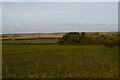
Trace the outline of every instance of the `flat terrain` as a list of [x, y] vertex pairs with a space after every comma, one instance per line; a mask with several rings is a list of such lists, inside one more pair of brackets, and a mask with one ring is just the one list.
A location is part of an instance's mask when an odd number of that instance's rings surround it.
[[2, 43], [4, 44], [8, 44], [6, 43], [11, 44], [24, 43], [34, 43], [32, 44], [37, 43], [56, 43], [60, 40], [58, 39], [35, 39], [31, 40], [3, 40]]
[[19, 40], [25, 39], [29, 39], [42, 38], [62, 38], [63, 36], [63, 34], [32, 34], [26, 35], [28, 34], [22, 35], [24, 34], [20, 35], [6, 35], [2, 36], [4, 37], [0, 36], [0, 40], [5, 39], [3, 40], [8, 40], [21, 39]]
[[85, 45], [62, 45], [3, 45], [3, 49], [2, 47], [3, 52], [2, 56], [3, 60], [2, 62], [3, 66], [3, 77], [12, 78], [109, 78], [118, 77], [118, 48], [113, 48], [101, 46]]

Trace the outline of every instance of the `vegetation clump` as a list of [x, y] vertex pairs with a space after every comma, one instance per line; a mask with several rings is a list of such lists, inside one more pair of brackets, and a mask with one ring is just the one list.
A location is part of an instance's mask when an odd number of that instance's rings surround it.
[[77, 32], [69, 32], [71, 33], [67, 33], [62, 37], [64, 38], [60, 39], [61, 40], [57, 43], [61, 44], [65, 44], [80, 45], [81, 44], [82, 45], [86, 44], [91, 45], [103, 45], [113, 47], [120, 46], [120, 34], [118, 33], [104, 33], [104, 34], [96, 32], [92, 33], [88, 33], [82, 32], [81, 33]]

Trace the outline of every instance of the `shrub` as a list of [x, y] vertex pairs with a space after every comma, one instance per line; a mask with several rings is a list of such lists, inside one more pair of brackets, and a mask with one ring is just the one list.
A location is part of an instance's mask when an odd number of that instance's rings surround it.
[[85, 37], [86, 33], [82, 32], [81, 34], [77, 32], [71, 32], [66, 34], [65, 34], [61, 40], [58, 42], [61, 44], [85, 44]]
[[93, 33], [91, 33], [87, 34], [83, 32], [82, 33], [76, 32], [71, 32], [66, 34], [65, 34], [61, 40], [60, 38], [59, 44], [90, 44], [99, 45], [103, 45], [111, 47], [120, 46], [120, 37], [119, 33], [115, 33], [109, 34], [111, 33], [101, 34], [97, 32]]

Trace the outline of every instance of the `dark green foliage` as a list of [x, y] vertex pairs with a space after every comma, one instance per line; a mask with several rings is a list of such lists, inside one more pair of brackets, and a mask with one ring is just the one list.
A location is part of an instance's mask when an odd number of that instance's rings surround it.
[[59, 43], [64, 44], [85, 44], [85, 37], [86, 33], [82, 32], [81, 34], [78, 32], [71, 32], [69, 33], [68, 33], [65, 35], [63, 37], [59, 42]]

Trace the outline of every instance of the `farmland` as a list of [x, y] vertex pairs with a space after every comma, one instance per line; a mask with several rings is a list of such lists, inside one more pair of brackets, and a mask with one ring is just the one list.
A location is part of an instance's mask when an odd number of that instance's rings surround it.
[[3, 49], [2, 47], [3, 53], [3, 73], [3, 78], [109, 78], [118, 77], [118, 48], [112, 48], [103, 46], [91, 45], [49, 45], [3, 45]]
[[12, 34], [10, 35], [6, 35], [0, 36], [0, 41], [1, 39], [4, 40], [27, 40], [32, 39], [45, 38], [62, 38], [63, 36], [63, 34], [23, 34], [25, 35], [21, 34], [18, 34], [14, 35], [16, 34]]
[[5, 80], [16, 79], [14, 80], [25, 79], [25, 80], [32, 79], [46, 79], [44, 80], [51, 79], [49, 80], [60, 79], [64, 80], [67, 79], [86, 79], [90, 80], [94, 79], [101, 78], [101, 80], [106, 78], [112, 80], [112, 79], [119, 80], [120, 76], [119, 52], [120, 46], [120, 30], [117, 28], [120, 26], [119, 22], [120, 18], [119, 11], [120, 13], [120, 7], [119, 3], [114, 2], [111, 0], [110, 2], [106, 0], [107, 1], [100, 1], [96, 2], [91, 0], [87, 1], [71, 0], [53, 0], [55, 1], [49, 0], [41, 0], [43, 1], [38, 0], [34, 1], [35, 0], [2, 0], [0, 6], [2, 10], [0, 14], [2, 14], [1, 19], [0, 36], [1, 60], [1, 77]]
[[[2, 47], [2, 74], [3, 78], [117, 78], [118, 76], [118, 47], [108, 47], [104, 45], [90, 44], [83, 44], [85, 45], [80, 44], [74, 45], [76, 44], [64, 44], [58, 45], [59, 40], [61, 40], [61, 37], [64, 35], [58, 34], [42, 34], [35, 37], [35, 35], [5, 35], [3, 36]], [[77, 39], [76, 37], [72, 42]], [[30, 38], [25, 38], [29, 36]], [[94, 35], [91, 32], [92, 36]], [[92, 39], [95, 40], [95, 39], [96, 38]], [[108, 37], [107, 41], [109, 39]], [[97, 39], [96, 40], [98, 43]]]
[[27, 43], [25, 44], [29, 43], [27, 44], [32, 43], [34, 43], [32, 44], [36, 43], [40, 44], [38, 43], [57, 43], [58, 41], [58, 39], [34, 39], [32, 40], [3, 40], [2, 43], [5, 44], [15, 44], [24, 43], [22, 44]]

